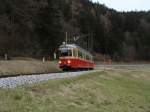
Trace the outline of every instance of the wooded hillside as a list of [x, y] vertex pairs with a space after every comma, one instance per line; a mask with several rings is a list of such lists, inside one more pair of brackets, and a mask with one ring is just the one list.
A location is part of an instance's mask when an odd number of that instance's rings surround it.
[[[68, 41], [72, 42], [74, 36], [83, 36], [88, 35], [88, 38], [82, 38], [77, 41], [78, 44], [85, 48], [89, 44], [90, 51], [108, 55], [115, 60], [150, 60], [150, 11], [148, 12], [140, 11], [142, 12], [118, 12], [112, 9], [110, 9], [101, 4], [93, 3], [88, 0], [0, 0], [0, 56], [6, 53], [12, 56], [20, 56], [39, 57], [47, 55], [51, 55], [57, 50], [59, 46], [65, 39], [65, 33], [68, 32]], [[92, 44], [93, 39], [93, 46]]]

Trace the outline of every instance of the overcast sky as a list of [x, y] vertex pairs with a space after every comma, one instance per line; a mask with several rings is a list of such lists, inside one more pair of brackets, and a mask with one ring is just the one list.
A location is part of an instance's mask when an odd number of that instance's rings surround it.
[[150, 10], [150, 0], [91, 0], [94, 2], [98, 2], [102, 4], [105, 4], [107, 7], [115, 9], [119, 11], [132, 11], [130, 10], [134, 11], [137, 10], [138, 11], [143, 10], [147, 10], [145, 11]]

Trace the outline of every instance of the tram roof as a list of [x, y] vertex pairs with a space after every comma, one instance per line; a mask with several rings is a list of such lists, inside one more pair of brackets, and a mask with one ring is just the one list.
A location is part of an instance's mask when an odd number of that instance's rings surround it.
[[90, 53], [86, 50], [75, 44], [63, 44], [65, 45], [61, 45], [59, 48], [59, 50], [66, 49], [73, 49], [71, 48], [75, 49], [79, 49], [84, 52], [88, 53], [90, 55], [92, 54]]

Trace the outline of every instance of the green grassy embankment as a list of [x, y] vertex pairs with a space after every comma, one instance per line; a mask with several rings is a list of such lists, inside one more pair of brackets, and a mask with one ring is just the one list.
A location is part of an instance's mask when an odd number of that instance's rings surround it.
[[42, 60], [28, 59], [24, 60], [16, 60], [4, 61], [0, 61], [0, 76], [5, 76], [10, 75], [8, 76], [19, 75], [35, 74], [44, 73], [56, 72], [60, 71], [59, 67], [58, 66], [55, 62], [47, 61], [44, 63], [43, 64]]
[[112, 70], [104, 71], [86, 75], [68, 79], [50, 80], [50, 81], [26, 87], [22, 87], [12, 90], [0, 90], [0, 112], [150, 112], [150, 69], [142, 69], [140, 70]]

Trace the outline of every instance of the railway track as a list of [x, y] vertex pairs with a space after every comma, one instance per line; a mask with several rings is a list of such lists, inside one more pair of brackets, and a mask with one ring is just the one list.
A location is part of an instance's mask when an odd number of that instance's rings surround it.
[[24, 76], [37, 75], [47, 74], [58, 73], [65, 73], [62, 71], [58, 71], [60, 72], [56, 72], [46, 73], [41, 73], [35, 74], [37, 73], [29, 74], [22, 74], [10, 75], [0, 75], [0, 79], [5, 78], [13, 77]]
[[36, 75], [38, 74], [26, 75], [17, 75], [13, 76], [9, 75], [5, 76], [0, 76], [0, 88], [14, 88], [20, 86], [32, 84], [40, 82], [49, 80], [54, 79], [68, 78], [78, 76], [89, 73], [99, 71], [106, 69], [139, 69], [143, 68], [147, 67], [145, 68], [150, 68], [150, 64], [124, 64], [124, 65], [122, 64], [118, 65], [120, 64], [108, 65], [100, 64], [95, 67], [95, 70], [89, 71], [84, 71], [70, 72], [66, 72], [52, 73], [42, 74]]
[[93, 72], [96, 72], [96, 70], [91, 70], [93, 71], [85, 71], [73, 72], [69, 72], [53, 73], [45, 74], [33, 75], [13, 76], [9, 76], [0, 78], [0, 88], [6, 89], [7, 87], [8, 89], [15, 88], [21, 86], [32, 84], [38, 83], [41, 82], [50, 80], [55, 79], [60, 79], [74, 77], [82, 75]]

